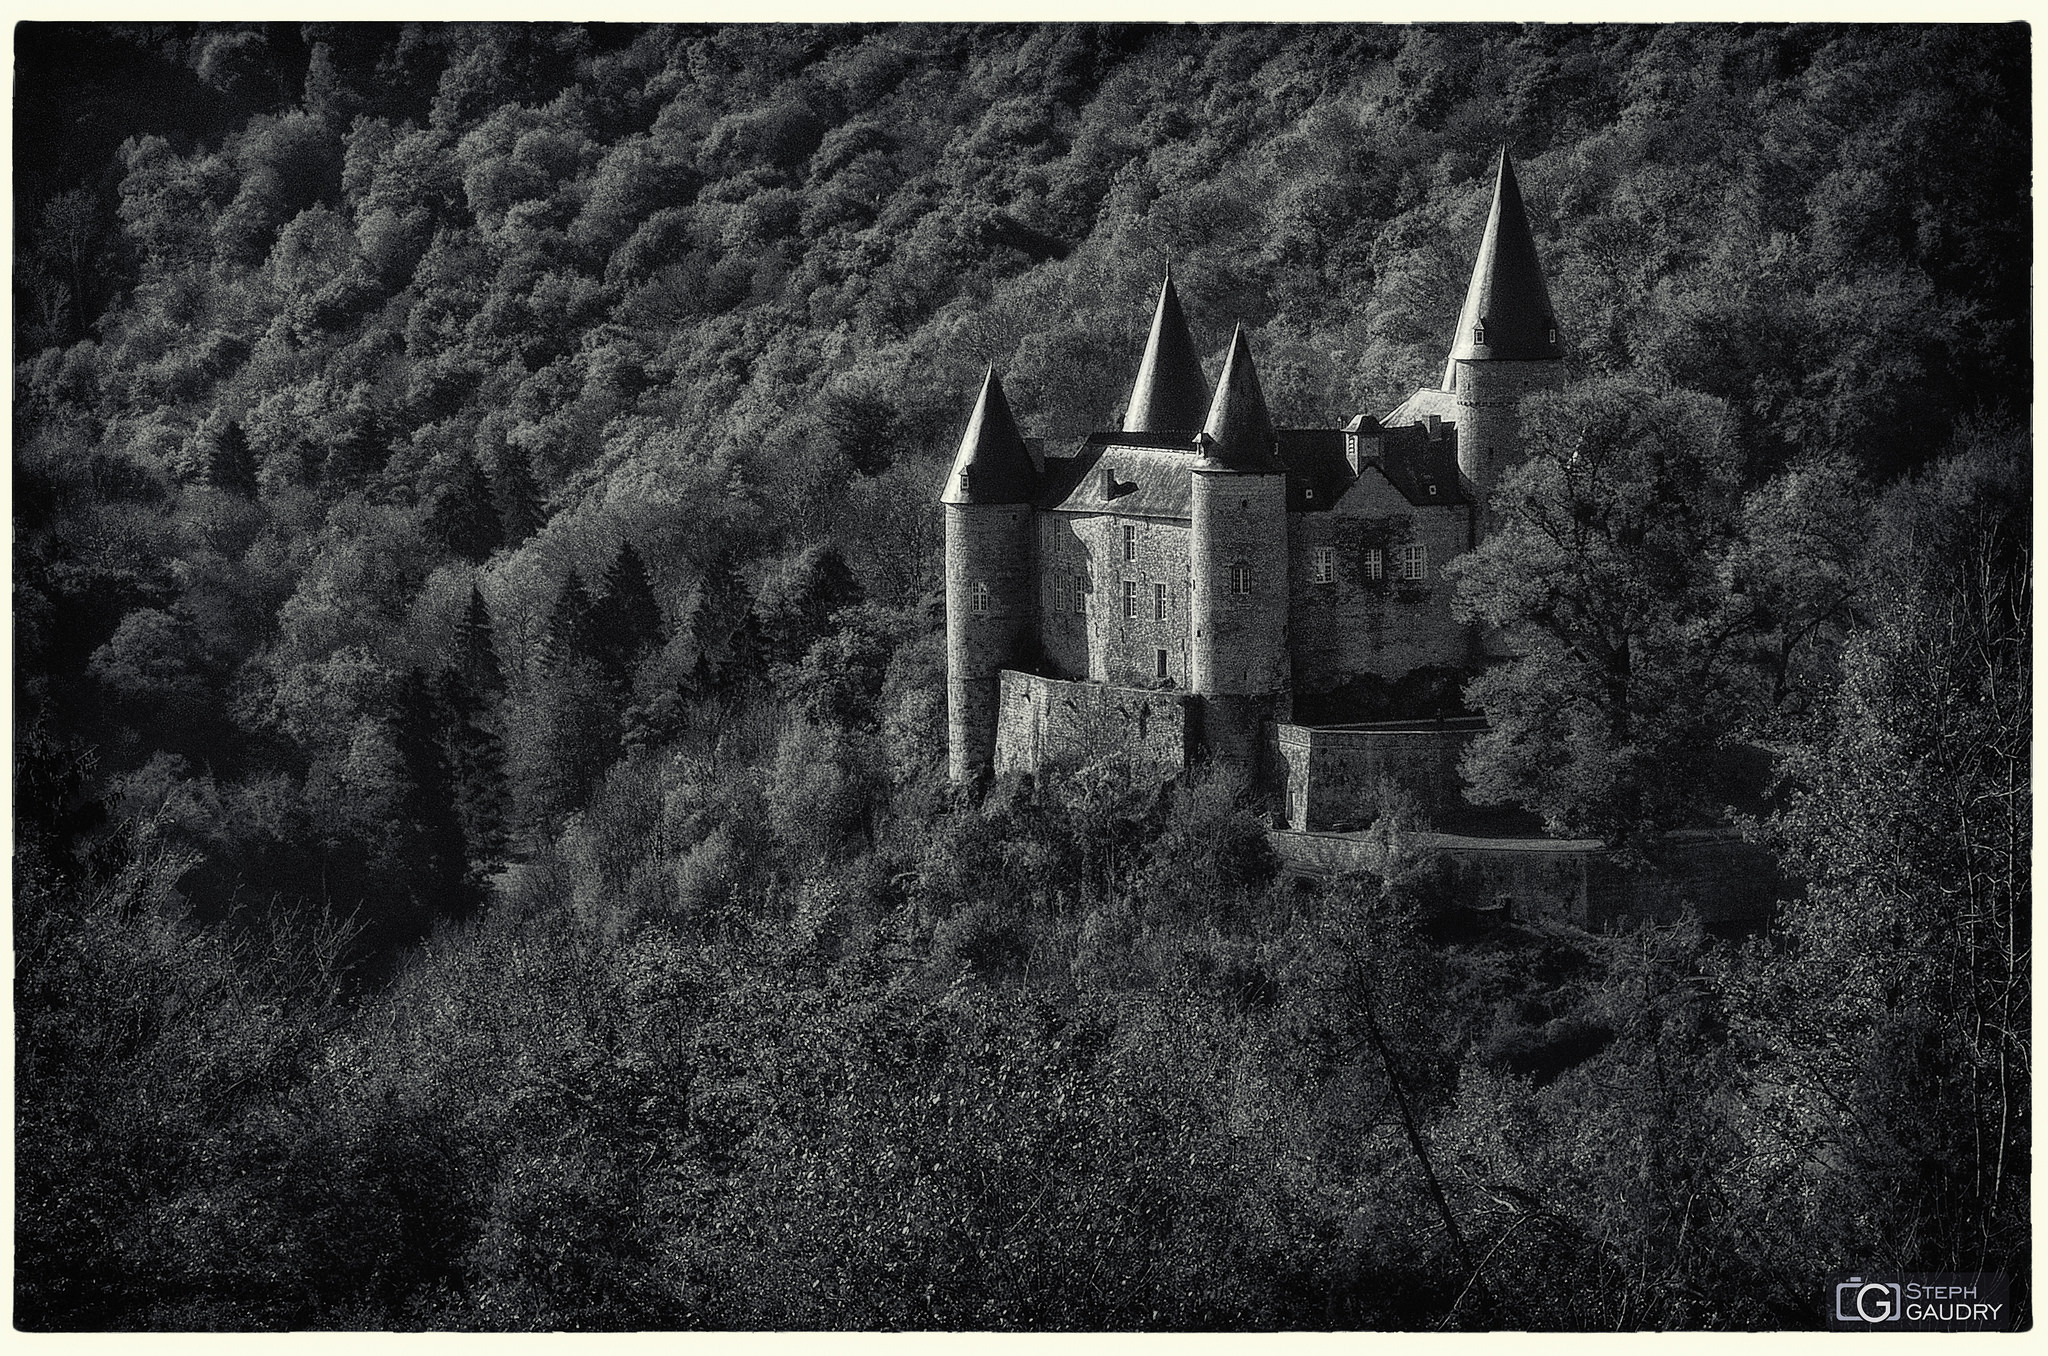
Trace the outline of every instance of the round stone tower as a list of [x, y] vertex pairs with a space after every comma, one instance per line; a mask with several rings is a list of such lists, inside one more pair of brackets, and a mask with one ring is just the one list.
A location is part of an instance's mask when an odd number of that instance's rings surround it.
[[1455, 392], [1459, 469], [1484, 502], [1502, 474], [1522, 458], [1518, 402], [1530, 393], [1564, 384], [1561, 340], [1512, 164], [1504, 148], [1497, 162], [1496, 185], [1487, 223], [1444, 375], [1443, 388]]
[[1256, 775], [1265, 723], [1291, 715], [1291, 660], [1288, 644], [1288, 534], [1285, 471], [1276, 457], [1276, 439], [1241, 326], [1236, 333], [1202, 435], [1192, 478], [1190, 553], [1191, 689], [1202, 697], [1201, 738], [1212, 762]]
[[1015, 423], [993, 368], [989, 369], [944, 490], [949, 776], [956, 782], [972, 781], [992, 768], [998, 723], [1000, 672], [1025, 652], [1036, 633], [1037, 603], [1032, 571], [1033, 503], [1039, 475]]

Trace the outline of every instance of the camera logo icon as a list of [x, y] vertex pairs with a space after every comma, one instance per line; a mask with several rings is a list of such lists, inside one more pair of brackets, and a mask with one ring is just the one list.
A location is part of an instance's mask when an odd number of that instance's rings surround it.
[[1904, 1313], [1900, 1283], [1867, 1281], [1860, 1277], [1853, 1276], [1835, 1287], [1835, 1319], [1842, 1323], [1876, 1324], [1899, 1323]]

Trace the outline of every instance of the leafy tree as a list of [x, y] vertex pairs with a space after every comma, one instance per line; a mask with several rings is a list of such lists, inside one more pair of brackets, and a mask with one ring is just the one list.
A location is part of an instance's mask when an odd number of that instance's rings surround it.
[[1490, 501], [1496, 524], [1478, 548], [1445, 568], [1456, 581], [1458, 614], [1493, 629], [1513, 655], [1468, 685], [1465, 701], [1488, 715], [1491, 728], [1473, 743], [1462, 766], [1480, 803], [1519, 802], [1541, 813], [1552, 830], [1617, 840], [1683, 822], [1700, 810], [1715, 752], [1735, 727], [1747, 613], [1734, 605], [1718, 566], [1737, 530], [1739, 480], [1721, 406], [1705, 397], [1595, 379], [1523, 401], [1526, 459], [1503, 476]]

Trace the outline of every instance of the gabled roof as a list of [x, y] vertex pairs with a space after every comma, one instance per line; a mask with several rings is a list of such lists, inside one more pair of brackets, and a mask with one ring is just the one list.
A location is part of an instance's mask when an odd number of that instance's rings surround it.
[[1441, 385], [1451, 390], [1458, 360], [1538, 360], [1562, 358], [1553, 312], [1511, 160], [1504, 147], [1499, 154], [1494, 197]]
[[1168, 269], [1161, 286], [1152, 327], [1121, 428], [1130, 433], [1182, 432], [1190, 435], [1201, 427], [1210, 399], [1198, 356]]
[[951, 505], [1024, 504], [1033, 501], [1040, 480], [1032, 456], [1020, 434], [995, 371], [990, 366], [958, 449], [940, 502]]
[[[1462, 506], [1468, 502], [1457, 474], [1455, 437], [1447, 435], [1431, 440], [1421, 425], [1382, 430], [1379, 460], [1367, 464], [1362, 474], [1383, 476], [1410, 504], [1419, 507]], [[1278, 453], [1288, 473], [1287, 503], [1289, 512], [1319, 512], [1334, 509], [1357, 481], [1346, 454], [1343, 430], [1307, 429], [1278, 430]]]
[[1202, 431], [1209, 444], [1203, 461], [1220, 469], [1267, 473], [1279, 469], [1275, 456], [1275, 431], [1262, 391], [1242, 324], [1234, 329], [1229, 353]]

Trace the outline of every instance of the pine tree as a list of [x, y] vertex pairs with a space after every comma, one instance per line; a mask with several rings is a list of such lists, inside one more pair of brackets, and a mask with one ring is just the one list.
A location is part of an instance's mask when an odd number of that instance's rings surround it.
[[206, 471], [208, 481], [217, 489], [251, 498], [258, 494], [257, 467], [244, 430], [238, 421], [217, 415], [207, 421], [211, 444]]
[[503, 743], [498, 734], [492, 704], [456, 666], [443, 669], [435, 679], [434, 696], [447, 718], [442, 734], [442, 748], [452, 778], [454, 805], [464, 840], [469, 879], [479, 889], [490, 868], [504, 859], [508, 797]]
[[421, 935], [437, 917], [467, 917], [481, 900], [470, 874], [464, 832], [458, 805], [456, 781], [442, 735], [452, 719], [423, 670], [414, 669], [400, 682], [394, 703], [392, 731], [404, 778], [395, 826], [395, 862], [401, 887], [417, 906], [409, 918], [391, 920], [399, 934]]
[[486, 699], [501, 696], [505, 688], [503, 672], [494, 644], [494, 630], [489, 611], [478, 586], [473, 584], [468, 604], [463, 617], [458, 624], [451, 665], [470, 689]]
[[432, 528], [450, 552], [472, 562], [482, 562], [505, 542], [505, 534], [486, 479], [473, 454], [465, 452], [457, 456], [450, 480], [434, 493], [430, 515]]
[[604, 577], [601, 596], [592, 610], [593, 653], [612, 685], [622, 692], [630, 689], [633, 670], [644, 655], [664, 642], [661, 612], [642, 559], [631, 542], [625, 542]]
[[593, 602], [580, 574], [572, 568], [566, 575], [548, 617], [543, 638], [543, 660], [550, 668], [559, 668], [571, 662], [593, 658]]
[[505, 544], [515, 548], [545, 524], [545, 513], [524, 452], [508, 445], [499, 453], [491, 477], [491, 493], [501, 525]]

